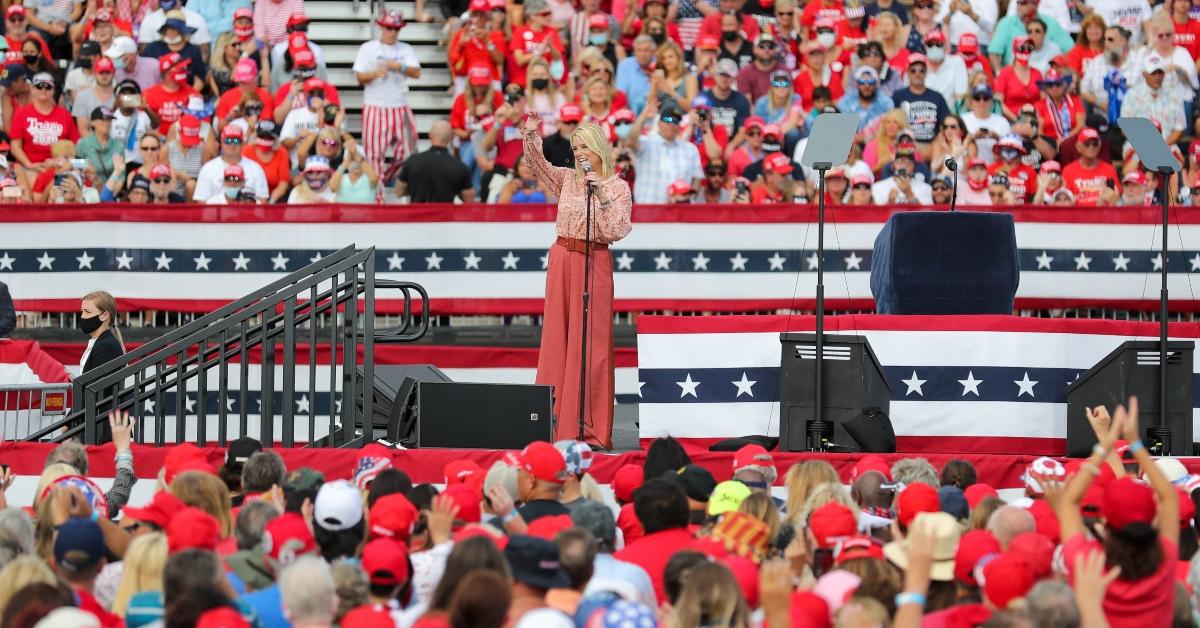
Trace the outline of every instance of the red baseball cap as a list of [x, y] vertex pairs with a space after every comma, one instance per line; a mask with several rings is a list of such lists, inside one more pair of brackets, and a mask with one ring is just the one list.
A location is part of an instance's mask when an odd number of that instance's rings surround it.
[[720, 40], [718, 37], [710, 35], [701, 35], [698, 39], [696, 46], [698, 49], [705, 50], [720, 50]]
[[1086, 127], [1079, 132], [1079, 142], [1083, 142], [1091, 140], [1099, 140], [1102, 138], [1096, 129], [1090, 127]]
[[159, 67], [160, 73], [165, 73], [178, 65], [185, 67], [189, 66], [191, 61], [189, 58], [184, 57], [178, 53], [172, 52], [159, 59]]
[[559, 119], [563, 122], [577, 122], [582, 121], [583, 113], [580, 107], [572, 103], [566, 103], [559, 108]]
[[13, 16], [18, 14], [24, 16], [26, 15], [26, 10], [24, 6], [20, 4], [13, 4], [7, 9], [5, 14], [7, 19]]
[[999, 554], [1002, 550], [999, 542], [992, 533], [986, 530], [971, 530], [963, 534], [960, 538], [955, 557], [954, 577], [956, 581], [972, 586], [979, 586], [975, 574], [975, 569], [984, 558]]
[[378, 538], [368, 542], [363, 548], [361, 563], [362, 568], [367, 574], [371, 584], [389, 586], [398, 586], [406, 582], [409, 578], [408, 565], [408, 553], [405, 545], [393, 539], [387, 538]]
[[810, 591], [794, 591], [791, 595], [789, 614], [792, 626], [801, 626], [815, 628], [829, 628], [832, 624], [830, 620], [831, 612], [828, 602], [820, 596]]
[[325, 92], [326, 82], [319, 78], [314, 77], [305, 80], [302, 85], [302, 88], [304, 92], [320, 91]]
[[967, 501], [969, 507], [973, 510], [984, 500], [990, 498], [998, 498], [998, 493], [994, 488], [985, 483], [977, 483], [967, 487], [964, 491], [964, 496]]
[[670, 184], [668, 191], [670, 196], [675, 196], [690, 195], [693, 191], [690, 184], [686, 181], [682, 180], [676, 180]]
[[907, 485], [897, 498], [897, 521], [903, 526], [907, 527], [918, 514], [925, 512], [939, 512], [941, 507], [937, 490], [926, 484], [920, 482]]
[[474, 460], [464, 459], [462, 460], [455, 460], [447, 464], [444, 468], [445, 484], [449, 485], [465, 483], [472, 483], [472, 476], [484, 474], [484, 471]]
[[161, 177], [172, 177], [172, 172], [171, 168], [168, 164], [159, 163], [152, 167], [150, 172], [152, 180]]
[[296, 52], [306, 49], [310, 49], [308, 45], [308, 38], [306, 33], [301, 31], [295, 31], [287, 35], [288, 49], [294, 56]]
[[502, 551], [506, 548], [509, 538], [508, 536], [500, 532], [490, 525], [480, 524], [469, 524], [464, 526], [453, 534], [452, 538], [455, 543], [459, 543], [469, 538], [478, 537], [486, 538], [494, 543], [498, 549]]
[[836, 563], [840, 565], [847, 561], [858, 558], [868, 558], [883, 559], [882, 546], [874, 542], [871, 538], [863, 536], [856, 536], [845, 539], [836, 547]]
[[192, 443], [184, 443], [170, 449], [165, 457], [163, 465], [164, 471], [164, 481], [169, 485], [177, 475], [186, 471], [198, 470], [213, 473], [213, 468], [207, 461], [206, 454]]
[[524, 448], [519, 455], [519, 468], [541, 481], [560, 484], [566, 481], [566, 466], [564, 457], [552, 444], [542, 441], [535, 441]]
[[1133, 523], [1151, 523], [1156, 513], [1156, 506], [1151, 488], [1127, 475], [1116, 480], [1105, 488], [1100, 512], [1110, 527], [1120, 530]]
[[248, 19], [253, 20], [253, 9], [249, 7], [243, 7], [236, 9], [233, 15], [233, 20], [235, 21], [239, 19]]
[[491, 8], [489, 0], [471, 0], [468, 11], [474, 13], [477, 12], [487, 13]]
[[154, 494], [150, 503], [142, 507], [124, 507], [124, 517], [137, 521], [150, 523], [162, 530], [166, 529], [170, 521], [175, 514], [187, 506], [172, 494], [164, 489]]
[[179, 119], [180, 139], [182, 144], [187, 147], [192, 147], [200, 144], [200, 119], [191, 114], [185, 114]]
[[368, 538], [384, 537], [397, 539], [406, 543], [419, 516], [419, 512], [409, 499], [400, 493], [393, 493], [378, 498], [370, 509], [368, 519], [369, 523]]
[[909, 62], [908, 67], [912, 68], [912, 65], [919, 63], [928, 67], [929, 63], [928, 57], [921, 53], [913, 53], [909, 55]]
[[602, 13], [595, 13], [589, 17], [588, 22], [589, 28], [605, 29], [609, 29], [609, 19], [607, 15]]
[[978, 37], [972, 33], [968, 32], [962, 34], [959, 39], [958, 46], [960, 53], [977, 53], [979, 49]]
[[291, 14], [288, 18], [286, 24], [286, 28], [292, 28], [298, 25], [309, 23], [309, 17], [303, 12], [297, 12]]
[[833, 548], [838, 540], [855, 536], [857, 529], [857, 524], [854, 512], [845, 506], [837, 502], [830, 502], [813, 511], [809, 516], [808, 525], [819, 547], [824, 548]]
[[489, 0], [489, 8], [492, 10], [503, 10], [507, 8], [506, 0]]
[[643, 484], [644, 480], [644, 471], [643, 467], [636, 465], [627, 465], [620, 468], [614, 475], [610, 485], [616, 499], [620, 502], [631, 502], [633, 498], [633, 492]]
[[1179, 504], [1180, 522], [1191, 527], [1191, 522], [1195, 517], [1197, 509], [1190, 493], [1181, 487], [1176, 486], [1176, 490], [1179, 496]]
[[1147, 180], [1144, 174], [1140, 171], [1131, 171], [1122, 177], [1122, 183], [1126, 184], [1145, 185], [1147, 184]]
[[184, 507], [177, 511], [171, 518], [165, 530], [168, 542], [169, 553], [173, 554], [186, 549], [194, 549], [215, 550], [219, 542], [220, 534], [220, 527], [218, 521], [208, 513], [195, 507]]
[[781, 127], [776, 124], [765, 124], [762, 129], [764, 138], [767, 137], [773, 137], [778, 139], [782, 139], [783, 133]]
[[864, 474], [873, 471], [881, 473], [887, 481], [891, 482], [891, 476], [890, 467], [882, 457], [875, 455], [867, 455], [858, 460], [851, 471], [850, 482], [852, 483]]
[[763, 129], [766, 124], [765, 120], [758, 116], [751, 116], [745, 119], [743, 126], [747, 131], [753, 128]]
[[293, 512], [288, 512], [268, 522], [264, 529], [262, 537], [262, 546], [267, 555], [276, 565], [285, 566], [294, 561], [297, 557], [316, 552], [317, 548], [315, 540], [307, 522], [301, 514]]
[[384, 27], [399, 29], [403, 28], [405, 24], [405, 20], [402, 12], [397, 9], [386, 9], [377, 20], [377, 24]]
[[1011, 49], [1014, 53], [1019, 51], [1020, 47], [1032, 41], [1027, 35], [1019, 35], [1014, 37], [1011, 43]]
[[573, 526], [570, 516], [565, 515], [548, 516], [544, 516], [535, 520], [527, 526], [526, 534], [530, 536], [538, 537], [552, 542], [558, 533]]
[[1061, 174], [1062, 170], [1061, 164], [1055, 160], [1047, 160], [1040, 165], [1040, 173], [1057, 173]]
[[763, 159], [763, 172], [773, 172], [779, 174], [790, 174], [793, 170], [790, 159], [782, 153], [774, 153]]
[[455, 519], [467, 523], [477, 523], [481, 521], [481, 504], [483, 497], [481, 489], [471, 484], [461, 483], [448, 485], [441, 494], [452, 500], [459, 509]]
[[232, 124], [228, 124], [221, 130], [221, 139], [244, 139], [245, 136], [244, 131], [240, 126]]
[[967, 169], [978, 167], [987, 167], [987, 162], [981, 158], [977, 157], [968, 160], [967, 165]]
[[984, 597], [996, 608], [1005, 609], [1014, 600], [1024, 597], [1036, 582], [1032, 571], [1024, 559], [1013, 553], [1004, 553], [988, 563], [982, 570], [984, 579], [983, 588]]
[[946, 38], [943, 32], [939, 28], [931, 31], [925, 36], [924, 40], [927, 44], [933, 42], [938, 42], [945, 43]]
[[1024, 559], [1033, 573], [1036, 581], [1053, 574], [1053, 557], [1056, 546], [1055, 541], [1038, 532], [1024, 532], [1013, 537], [1009, 544], [1008, 551], [1017, 555]]
[[774, 462], [772, 457], [766, 449], [760, 445], [753, 444], [749, 444], [742, 447], [736, 451], [733, 460], [733, 469], [734, 473], [741, 469], [748, 467], [761, 466], [773, 466]]
[[238, 164], [234, 164], [225, 166], [223, 173], [223, 179], [236, 178], [243, 181], [245, 180], [245, 176], [243, 168]]
[[473, 65], [468, 69], [467, 74], [470, 85], [475, 86], [480, 86], [489, 85], [493, 79], [492, 68], [485, 65]]
[[93, 63], [93, 71], [97, 73], [111, 73], [115, 72], [115, 66], [113, 60], [108, 57], [103, 55], [98, 55]]
[[111, 23], [113, 18], [111, 13], [107, 9], [103, 9], [96, 12], [93, 18], [93, 24], [102, 22], [107, 23]]
[[626, 108], [622, 108], [612, 113], [609, 118], [612, 123], [616, 124], [622, 121], [626, 121], [631, 123], [636, 120], [636, 115], [630, 110]]
[[314, 53], [306, 46], [292, 52], [293, 61], [296, 68], [315, 68], [316, 62]]

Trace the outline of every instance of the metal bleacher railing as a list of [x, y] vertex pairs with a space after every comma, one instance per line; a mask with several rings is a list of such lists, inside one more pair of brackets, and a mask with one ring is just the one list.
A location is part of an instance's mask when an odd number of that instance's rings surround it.
[[[419, 284], [375, 278], [375, 249], [356, 250], [351, 246], [325, 257], [230, 304], [167, 333], [74, 380], [72, 411], [66, 417], [25, 436], [27, 440], [63, 440], [76, 437], [86, 444], [97, 444], [109, 409], [117, 406], [141, 418], [134, 435], [136, 443], [195, 442], [201, 446], [212, 440], [222, 446], [237, 436], [249, 435], [290, 448], [300, 443], [339, 447], [361, 445], [363, 434], [371, 436], [372, 395], [360, 392], [373, 381], [375, 343], [413, 342], [428, 330], [429, 297]], [[404, 304], [399, 326], [379, 332], [375, 328], [375, 292], [380, 289], [400, 291]], [[309, 407], [302, 409], [308, 424], [297, 424], [296, 395], [303, 395]], [[259, 354], [258, 395], [253, 395], [250, 365]], [[414, 298], [420, 301], [420, 315], [414, 314]]]

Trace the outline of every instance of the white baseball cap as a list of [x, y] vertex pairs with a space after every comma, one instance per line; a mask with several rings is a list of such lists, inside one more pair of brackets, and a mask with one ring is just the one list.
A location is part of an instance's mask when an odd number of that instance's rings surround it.
[[362, 495], [357, 488], [345, 479], [325, 483], [318, 491], [314, 504], [314, 523], [327, 530], [338, 531], [349, 529], [360, 522], [363, 517]]
[[111, 59], [116, 59], [125, 55], [137, 52], [137, 46], [133, 39], [127, 36], [118, 36], [113, 39], [109, 49], [103, 53]]

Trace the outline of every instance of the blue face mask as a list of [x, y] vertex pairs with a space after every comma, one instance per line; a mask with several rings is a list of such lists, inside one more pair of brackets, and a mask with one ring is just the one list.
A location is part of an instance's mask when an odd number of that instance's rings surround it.
[[119, 57], [112, 60], [115, 70], [120, 70], [125, 68], [125, 62], [124, 57]]
[[626, 139], [629, 135], [631, 131], [632, 125], [628, 124], [619, 124], [614, 127], [615, 134], [621, 139]]
[[550, 63], [549, 69], [552, 79], [559, 82], [565, 74], [565, 66], [561, 60], [555, 60]]
[[235, 199], [238, 195], [242, 188], [240, 186], [234, 187], [227, 186], [223, 186], [223, 191], [227, 199]]
[[589, 37], [589, 42], [593, 45], [601, 47], [606, 46], [609, 40], [609, 36], [608, 33], [592, 33]]

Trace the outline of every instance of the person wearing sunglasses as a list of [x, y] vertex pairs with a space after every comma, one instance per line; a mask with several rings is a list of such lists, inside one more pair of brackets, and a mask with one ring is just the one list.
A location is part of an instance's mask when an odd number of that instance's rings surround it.
[[763, 31], [756, 40], [753, 51], [753, 61], [741, 67], [737, 79], [738, 91], [746, 95], [750, 102], [756, 102], [767, 94], [771, 87], [772, 76], [778, 72], [787, 72], [787, 68], [777, 57], [779, 43], [775, 36], [770, 31]]
[[1071, 20], [1059, 20], [1052, 14], [1039, 12], [1039, 0], [1015, 0], [1010, 5], [1010, 11], [1015, 5], [1015, 11], [1000, 19], [993, 32], [987, 50], [992, 68], [1001, 68], [1013, 61], [1012, 41], [1018, 37], [1027, 35], [1027, 28], [1035, 17], [1040, 17], [1046, 27], [1046, 36], [1062, 50], [1070, 50], [1075, 43], [1070, 34], [1065, 29], [1063, 24], [1069, 24]]
[[53, 77], [47, 73], [37, 73], [30, 81], [32, 88], [31, 101], [14, 112], [9, 130], [12, 155], [19, 164], [33, 170], [41, 170], [44, 163], [51, 155], [51, 147], [60, 140], [78, 141], [80, 135], [74, 119], [65, 108], [54, 103], [55, 85]]
[[723, 162], [714, 160], [709, 162], [704, 171], [705, 177], [699, 189], [697, 201], [704, 204], [726, 204], [730, 202], [732, 195], [728, 184], [729, 180], [727, 166]]
[[1104, 53], [1093, 58], [1084, 65], [1084, 72], [1080, 87], [1080, 95], [1083, 100], [1101, 113], [1107, 115], [1109, 123], [1114, 123], [1120, 114], [1120, 102], [1125, 96], [1129, 88], [1141, 81], [1141, 73], [1144, 57], [1141, 50], [1132, 48], [1130, 42], [1130, 33], [1118, 26], [1107, 28], [1104, 35]]
[[800, 102], [805, 106], [816, 106], [817, 94], [818, 89], [823, 88], [830, 98], [834, 101], [840, 100], [844, 93], [844, 70], [834, 70], [831, 63], [827, 63], [828, 55], [823, 45], [815, 41], [809, 41], [804, 47], [803, 65], [796, 71], [792, 80], [793, 90], [800, 98]]
[[745, 139], [744, 124], [751, 114], [751, 104], [747, 97], [733, 88], [739, 71], [737, 63], [731, 59], [724, 58], [717, 61], [715, 82], [712, 88], [704, 91], [702, 95], [707, 99], [712, 108], [711, 117], [713, 124], [725, 127], [726, 134], [734, 138], [730, 142], [730, 147], [736, 147]]
[[[695, 189], [704, 176], [700, 153], [695, 144], [680, 136], [683, 111], [673, 107], [660, 109], [656, 100], [652, 100], [635, 122], [625, 143], [634, 153], [638, 167], [638, 176], [635, 182], [634, 194], [639, 203], [662, 204], [667, 201], [667, 189], [671, 182], [678, 180], [692, 181]], [[658, 133], [642, 136], [642, 130], [646, 124], [656, 119]]]
[[721, 43], [721, 48], [718, 55], [719, 59], [728, 59], [734, 61], [740, 67], [744, 67], [751, 63], [754, 57], [754, 47], [752, 43], [747, 37], [737, 13], [731, 11], [720, 15], [719, 20]]
[[1200, 86], [1195, 63], [1188, 48], [1182, 45], [1176, 45], [1179, 37], [1196, 37], [1196, 31], [1200, 29], [1200, 24], [1192, 24], [1192, 32], [1184, 32], [1188, 25], [1176, 25], [1173, 19], [1160, 12], [1150, 22], [1148, 26], [1150, 37], [1147, 52], [1155, 54], [1164, 59], [1166, 72], [1166, 87], [1180, 97], [1185, 107], [1184, 116], [1186, 120], [1192, 120], [1195, 92]]
[[1086, 127], [1078, 135], [1076, 146], [1079, 157], [1063, 166], [1062, 175], [1065, 185], [1075, 195], [1077, 203], [1082, 206], [1100, 206], [1115, 203], [1119, 190], [1115, 189], [1119, 176], [1114, 166], [1102, 157], [1102, 144], [1100, 132], [1096, 128]]
[[853, 206], [871, 206], [875, 205], [872, 191], [872, 187], [874, 182], [872, 176], [868, 174], [857, 174], [851, 180], [847, 204]]
[[1184, 102], [1180, 95], [1165, 83], [1170, 62], [1152, 51], [1144, 60], [1143, 81], [1129, 90], [1122, 103], [1121, 111], [1123, 116], [1144, 116], [1154, 121], [1168, 145], [1175, 145], [1182, 136], [1187, 124], [1184, 114]]
[[[422, 70], [415, 51], [409, 43], [399, 41], [399, 33], [405, 24], [403, 13], [396, 9], [388, 9], [375, 21], [380, 29], [379, 36], [362, 44], [356, 55], [353, 68], [359, 84], [363, 87], [362, 134], [363, 147], [367, 158], [376, 172], [384, 173], [384, 161], [389, 151], [393, 153], [393, 174], [416, 151], [417, 131], [415, 119], [407, 100], [410, 79], [420, 79]], [[378, 197], [382, 200], [383, 186], [379, 186]]]
[[[220, 145], [219, 155], [203, 165], [196, 179], [192, 200], [198, 202], [219, 202], [223, 204], [236, 197], [237, 191], [244, 187], [249, 189], [261, 203], [270, 197], [265, 172], [257, 162], [244, 156], [245, 132], [240, 126], [229, 124], [222, 129], [219, 137]], [[239, 173], [237, 188], [230, 197], [225, 175], [228, 168], [236, 166]]]
[[895, 157], [892, 164], [892, 174], [876, 182], [872, 187], [875, 205], [906, 204], [914, 204], [929, 205], [933, 203], [931, 186], [920, 177], [916, 176], [916, 148], [914, 144], [908, 143], [897, 146]]
[[177, 121], [187, 107], [190, 99], [200, 97], [199, 93], [189, 84], [189, 75], [187, 67], [191, 62], [177, 53], [168, 53], [159, 58], [159, 66], [162, 79], [160, 83], [149, 88], [142, 95], [148, 109], [155, 113], [159, 123], [158, 132], [163, 135], [167, 133], [171, 124]]
[[779, 125], [785, 135], [784, 152], [788, 154], [792, 153], [797, 142], [804, 136], [805, 126], [805, 113], [802, 99], [793, 90], [790, 75], [786, 70], [774, 73], [770, 79], [770, 88], [767, 94], [758, 99], [755, 104], [754, 113], [765, 121]]
[[946, 103], [953, 103], [966, 94], [968, 82], [968, 75], [965, 63], [960, 55], [950, 54], [945, 34], [938, 28], [927, 35], [924, 42], [926, 62], [926, 71], [923, 83], [927, 88], [941, 94]]
[[328, 125], [323, 124], [325, 100], [324, 81], [318, 78], [313, 78], [305, 81], [303, 88], [307, 104], [305, 108], [291, 110], [287, 115], [279, 133], [283, 147], [293, 154], [293, 166], [300, 166], [300, 162], [296, 156], [296, 148], [300, 141], [316, 134], [318, 129]]
[[1035, 111], [1043, 133], [1059, 143], [1068, 137], [1076, 134], [1083, 128], [1085, 119], [1084, 104], [1067, 90], [1072, 80], [1070, 75], [1061, 73], [1055, 68], [1050, 68], [1039, 83], [1044, 96], [1035, 103]]
[[854, 90], [847, 92], [838, 103], [839, 112], [856, 114], [860, 120], [860, 130], [871, 125], [883, 115], [895, 107], [894, 102], [891, 97], [878, 91], [879, 83], [879, 74], [875, 69], [869, 66], [863, 65], [856, 69], [854, 75]]
[[269, 202], [281, 202], [287, 195], [291, 182], [291, 158], [288, 151], [278, 142], [279, 132], [278, 126], [271, 120], [259, 120], [255, 128], [253, 141], [247, 142], [243, 149], [243, 155], [259, 164], [263, 169], [267, 179], [267, 186], [271, 191]]
[[150, 170], [150, 198], [148, 202], [152, 204], [173, 204], [186, 202], [184, 197], [175, 191], [175, 181], [174, 174], [170, 166], [164, 163], [158, 163]]
[[929, 159], [932, 151], [932, 144], [940, 129], [941, 121], [951, 113], [943, 95], [927, 87], [926, 80], [929, 64], [927, 57], [920, 53], [915, 53], [910, 56], [910, 63], [907, 70], [908, 78], [908, 86], [898, 90], [892, 95], [895, 104], [907, 113], [907, 126], [912, 132], [922, 158]]
[[1035, 103], [1039, 95], [1038, 82], [1042, 77], [1041, 73], [1029, 65], [1034, 46], [1027, 35], [1014, 38], [1012, 45], [1013, 57], [1012, 64], [1001, 69], [994, 84], [995, 95], [1001, 106], [1001, 111], [1011, 122], [1017, 118], [1017, 113], [1023, 105]]
[[969, 110], [962, 116], [966, 128], [968, 144], [975, 144], [976, 154], [990, 164], [993, 160], [993, 146], [1000, 137], [1011, 132], [1011, 125], [1004, 116], [994, 111], [994, 95], [985, 77], [973, 87], [969, 102]]

